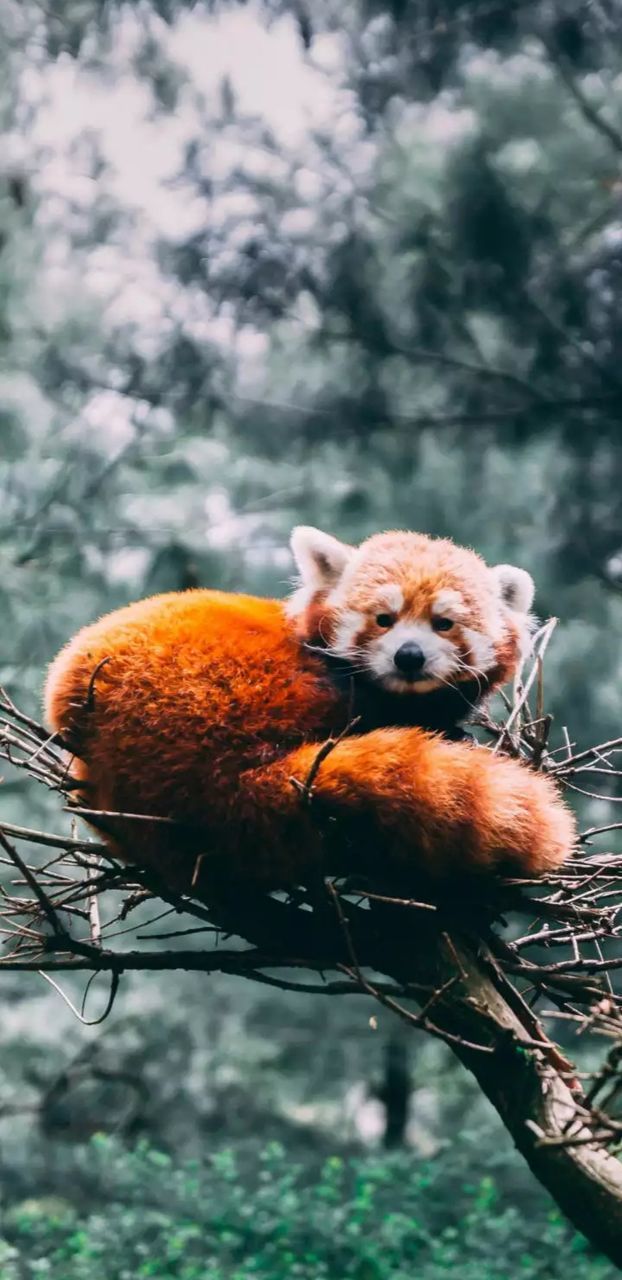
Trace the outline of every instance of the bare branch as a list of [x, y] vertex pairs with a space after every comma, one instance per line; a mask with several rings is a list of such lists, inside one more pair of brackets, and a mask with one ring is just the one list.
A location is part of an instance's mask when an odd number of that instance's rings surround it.
[[[196, 878], [188, 893], [173, 889], [146, 866], [131, 865], [131, 834], [123, 863], [100, 840], [21, 826], [0, 819], [0, 846], [11, 875], [0, 896], [0, 970], [38, 973], [52, 983], [82, 1022], [86, 1014], [59, 987], [54, 974], [108, 974], [111, 986], [98, 1022], [108, 1015], [125, 972], [181, 970], [230, 974], [285, 990], [340, 996], [355, 994], [374, 1000], [411, 1026], [443, 1039], [476, 1076], [536, 1174], [575, 1224], [612, 1259], [622, 1266], [622, 1167], [610, 1153], [622, 1141], [622, 1126], [614, 1111], [622, 1086], [622, 996], [611, 984], [610, 974], [622, 966], [620, 954], [622, 853], [587, 851], [585, 846], [621, 829], [618, 821], [585, 830], [576, 858], [543, 879], [492, 880], [457, 889], [394, 880], [382, 865], [364, 877], [341, 878], [338, 867], [327, 865], [324, 877], [296, 887], [288, 901], [219, 874]], [[544, 658], [555, 624], [552, 619], [536, 635], [532, 665], [499, 719], [487, 708], [476, 720], [498, 753], [504, 752], [552, 775], [560, 785], [618, 801], [622, 738], [578, 750], [566, 732], [561, 744], [552, 744], [552, 720], [544, 708]], [[0, 756], [32, 781], [57, 793], [74, 823], [81, 817], [97, 827], [122, 818], [126, 833], [158, 820], [147, 814], [124, 814], [71, 803], [74, 788], [65, 747], [0, 693]], [[543, 1022], [558, 1017], [570, 1028], [597, 1033], [611, 1049], [588, 1081], [546, 1032]], [[317, 769], [342, 739], [332, 737], [320, 748], [306, 779], [291, 781], [313, 821], [325, 821], [312, 802]], [[240, 940], [227, 948], [182, 945], [187, 934], [224, 933]], [[150, 935], [168, 944], [159, 950], [140, 947], [163, 914], [171, 920], [166, 933]], [[518, 937], [503, 937], [497, 926], [508, 911], [525, 921]]]

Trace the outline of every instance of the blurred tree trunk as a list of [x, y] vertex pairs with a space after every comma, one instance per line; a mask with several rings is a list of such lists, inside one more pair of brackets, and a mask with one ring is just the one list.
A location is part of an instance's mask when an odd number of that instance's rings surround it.
[[385, 1046], [384, 1061], [384, 1076], [377, 1095], [384, 1108], [385, 1114], [385, 1129], [383, 1138], [384, 1148], [393, 1149], [404, 1145], [407, 1126], [411, 1084], [408, 1068], [408, 1057], [407, 1048], [402, 1035], [394, 1034], [388, 1040]]
[[[534, 1042], [534, 1016], [518, 995], [496, 972], [493, 960], [481, 947], [421, 925], [402, 958], [392, 957], [391, 972], [398, 979], [429, 983], [439, 990], [451, 980], [452, 985], [434, 1005], [429, 1017], [441, 1031], [459, 1039], [452, 1045], [456, 1055], [473, 1074], [495, 1108], [532, 1171], [576, 1228], [617, 1265], [622, 1267], [622, 1163], [595, 1142], [567, 1145], [550, 1140], [562, 1137], [576, 1110], [572, 1093], [553, 1057], [537, 1049], [522, 1050], [519, 1042]], [[482, 1052], [473, 1045], [489, 1045], [494, 1052]], [[546, 1133], [548, 1142], [540, 1139]]]
[[570, 1121], [576, 1121], [576, 1101], [563, 1072], [566, 1064], [560, 1049], [546, 1038], [519, 992], [504, 978], [484, 944], [453, 933], [451, 937], [420, 912], [415, 929], [409, 916], [403, 928], [396, 927], [395, 915], [387, 915], [386, 926], [370, 930], [367, 917], [373, 913], [379, 925], [390, 908], [374, 904], [374, 912], [348, 912], [348, 941], [332, 936], [330, 917], [319, 932], [312, 916], [271, 899], [258, 899], [235, 892], [233, 912], [224, 900], [217, 906], [210, 894], [212, 916], [222, 927], [243, 933], [247, 941], [274, 954], [275, 938], [282, 949], [314, 963], [331, 953], [330, 967], [337, 961], [351, 968], [353, 947], [362, 965], [426, 992], [419, 1001], [435, 1030], [445, 1036], [459, 1059], [472, 1072], [534, 1174], [573, 1225], [601, 1252], [622, 1268], [622, 1163], [594, 1140], [573, 1145], [561, 1142]]

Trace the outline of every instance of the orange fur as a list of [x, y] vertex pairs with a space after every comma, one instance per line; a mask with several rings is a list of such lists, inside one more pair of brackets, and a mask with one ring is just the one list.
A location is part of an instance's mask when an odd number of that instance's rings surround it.
[[[461, 613], [452, 632], [451, 641], [457, 657], [468, 664], [474, 664], [485, 685], [479, 695], [508, 681], [519, 667], [528, 617], [505, 607], [489, 568], [479, 555], [450, 541], [408, 532], [393, 532], [372, 536], [352, 553], [336, 583], [316, 584], [316, 589], [302, 591], [290, 604], [289, 608], [302, 639], [312, 638], [330, 650], [338, 636], [345, 615], [352, 619], [351, 647], [369, 652], [379, 632], [375, 617], [382, 608], [383, 593], [398, 589], [400, 602], [394, 621], [418, 626], [431, 626], [436, 601], [452, 593], [460, 596]], [[474, 633], [487, 640], [491, 652], [484, 671], [477, 667], [477, 656], [472, 649]], [[456, 684], [473, 680], [472, 670], [456, 674]]]
[[[169, 884], [188, 889], [201, 854], [199, 886], [209, 886], [210, 869], [220, 868], [270, 887], [300, 881], [329, 856], [351, 871], [384, 857], [396, 868], [419, 870], [435, 878], [498, 869], [535, 876], [560, 863], [572, 849], [574, 822], [550, 781], [519, 764], [473, 745], [448, 741], [424, 728], [426, 696], [382, 695], [360, 703], [362, 722], [323, 760], [314, 782], [315, 807], [306, 805], [290, 779], [305, 781], [325, 737], [342, 731], [358, 708], [356, 691], [333, 678], [321, 654], [305, 648], [300, 635], [313, 624], [291, 617], [279, 601], [200, 590], [156, 597], [128, 606], [80, 631], [52, 663], [46, 687], [46, 713], [51, 726], [65, 735], [81, 757], [72, 768], [83, 783], [85, 802], [97, 809], [170, 817], [184, 824], [183, 832], [158, 824], [110, 821], [111, 840], [116, 835], [125, 858], [154, 867]], [[487, 687], [512, 674], [518, 657], [510, 621], [504, 631]], [[430, 540], [424, 539], [428, 577], [413, 577], [411, 603], [426, 599], [426, 585], [437, 572], [448, 578]], [[452, 561], [451, 582], [462, 574], [462, 587], [474, 591], [473, 609], [482, 605], [470, 560]], [[333, 852], [325, 830], [334, 831]]]

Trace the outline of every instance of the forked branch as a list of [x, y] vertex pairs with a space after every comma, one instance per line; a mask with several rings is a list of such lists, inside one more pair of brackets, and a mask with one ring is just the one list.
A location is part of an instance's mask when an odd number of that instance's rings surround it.
[[[7, 869], [0, 907], [3, 940], [0, 969], [39, 972], [50, 979], [62, 972], [104, 972], [112, 983], [104, 1014], [111, 1008], [121, 978], [126, 971], [183, 969], [229, 973], [288, 990], [339, 996], [364, 993], [410, 1024], [445, 1040], [476, 1077], [533, 1170], [574, 1224], [617, 1264], [622, 1266], [622, 1166], [616, 1157], [622, 1138], [615, 1102], [622, 1091], [622, 998], [615, 980], [620, 968], [622, 854], [610, 850], [606, 839], [621, 827], [616, 820], [584, 831], [577, 858], [542, 881], [497, 881], [459, 901], [378, 873], [364, 880], [328, 874], [316, 883], [297, 886], [287, 900], [221, 879], [207, 892], [192, 884], [188, 893], [173, 891], [149, 870], [112, 857], [105, 843], [74, 831], [77, 815], [105, 831], [107, 814], [74, 808], [65, 745], [0, 695], [0, 757], [58, 795], [73, 814], [71, 831], [47, 832], [0, 820], [0, 860]], [[539, 632], [532, 667], [501, 718], [486, 710], [477, 722], [492, 748], [523, 759], [527, 767], [545, 770], [571, 789], [618, 803], [622, 738], [576, 750], [566, 732], [560, 745], [551, 746], [551, 718], [544, 710], [543, 657], [554, 623]], [[604, 1038], [603, 1067], [585, 1076], [556, 1042], [555, 1029], [563, 1026]], [[321, 749], [308, 778], [296, 780], [301, 802], [308, 810], [317, 773], [336, 744], [332, 739]], [[213, 940], [220, 932], [238, 938], [238, 945], [215, 949]]]

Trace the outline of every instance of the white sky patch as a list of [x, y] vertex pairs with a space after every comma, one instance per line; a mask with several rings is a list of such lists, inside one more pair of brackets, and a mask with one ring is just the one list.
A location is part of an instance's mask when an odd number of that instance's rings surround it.
[[[330, 80], [303, 57], [298, 33], [293, 19], [287, 15], [266, 27], [255, 4], [249, 3], [244, 8], [209, 17], [188, 13], [181, 16], [174, 28], [169, 47], [171, 55], [191, 72], [196, 85], [206, 96], [219, 90], [223, 77], [229, 78], [239, 105], [243, 111], [262, 116], [284, 143], [295, 146], [312, 127], [330, 127], [334, 122], [337, 92]], [[340, 63], [340, 36], [323, 37], [321, 62], [336, 73]]]
[[463, 142], [477, 127], [477, 117], [475, 111], [466, 107], [458, 108], [454, 106], [449, 95], [444, 94], [431, 104], [415, 102], [409, 103], [402, 109], [396, 131], [397, 140], [403, 145], [411, 145], [413, 136], [417, 138], [418, 142], [435, 143], [444, 148]]
[[40, 387], [30, 374], [0, 370], [0, 411], [19, 414], [23, 413], [27, 416], [30, 433], [44, 438], [50, 426], [53, 415], [53, 410], [49, 402], [43, 394]]
[[[289, 155], [296, 163], [294, 188], [302, 203], [324, 198], [327, 179], [312, 136], [315, 130], [329, 130], [334, 143], [348, 145], [348, 160], [363, 167], [369, 163], [369, 146], [363, 143], [351, 93], [339, 85], [343, 54], [341, 33], [329, 34], [315, 40], [311, 58], [304, 55], [295, 21], [287, 15], [268, 26], [253, 1], [241, 8], [215, 15], [197, 11], [182, 14], [172, 29], [156, 21], [153, 28], [165, 55], [189, 75], [190, 83], [182, 87], [174, 113], [155, 111], [149, 85], [134, 74], [130, 62], [140, 48], [142, 28], [129, 11], [118, 21], [112, 56], [103, 73], [63, 57], [41, 69], [33, 65], [25, 74], [24, 89], [30, 102], [39, 106], [29, 137], [36, 152], [45, 147], [48, 157], [32, 176], [43, 198], [38, 218], [48, 240], [47, 259], [54, 268], [58, 306], [81, 284], [101, 308], [106, 325], [137, 324], [144, 357], [154, 359], [170, 325], [179, 322], [188, 330], [229, 350], [234, 344], [251, 365], [265, 356], [266, 338], [248, 327], [239, 335], [233, 316], [216, 316], [210, 299], [163, 277], [154, 258], [154, 244], [160, 236], [178, 242], [209, 225], [223, 228], [222, 254], [236, 253], [235, 230], [241, 243], [254, 232], [257, 207], [251, 194], [233, 191], [215, 195], [210, 202], [178, 179], [187, 142], [198, 139], [203, 149], [200, 166], [217, 185], [239, 167], [258, 177], [285, 178]], [[260, 119], [274, 134], [277, 152], [245, 141], [244, 125], [209, 131], [202, 125], [200, 103], [219, 111], [224, 77], [230, 81], [238, 113]], [[134, 217], [101, 246], [72, 247], [72, 234], [88, 228], [91, 207], [107, 195]], [[288, 233], [305, 238], [314, 214], [303, 209], [289, 212]], [[94, 180], [91, 174], [92, 155], [99, 148], [106, 168]]]
[[527, 174], [541, 165], [543, 157], [542, 149], [536, 140], [532, 138], [521, 138], [512, 140], [499, 150], [495, 158], [495, 164], [513, 174], [520, 175]]
[[38, 91], [44, 102], [33, 129], [33, 142], [50, 148], [51, 159], [38, 176], [42, 188], [82, 204], [90, 204], [95, 194], [95, 185], [83, 168], [85, 162], [76, 143], [81, 134], [91, 131], [98, 136], [104, 158], [110, 166], [110, 176], [104, 175], [97, 183], [126, 205], [147, 211], [156, 228], [164, 234], [191, 231], [198, 221], [199, 211], [165, 185], [179, 166], [183, 143], [192, 135], [196, 117], [191, 107], [185, 105], [173, 116], [149, 120], [152, 102], [148, 86], [132, 74], [123, 71], [128, 52], [127, 42], [121, 38], [117, 52], [118, 73], [113, 82], [83, 68], [66, 57], [51, 65], [38, 78]]
[[66, 439], [76, 438], [82, 440], [88, 435], [94, 444], [99, 446], [106, 457], [112, 458], [123, 450], [135, 437], [135, 416], [132, 402], [126, 397], [115, 392], [106, 390], [95, 392], [82, 408], [79, 417], [68, 423], [63, 430]]
[[[202, 209], [188, 207], [187, 195], [165, 187], [179, 167], [184, 143], [197, 134], [198, 116], [192, 96], [182, 91], [177, 111], [152, 115], [152, 100], [148, 85], [126, 68], [137, 42], [136, 25], [129, 15], [120, 25], [115, 54], [116, 74], [104, 78], [64, 56], [41, 72], [31, 69], [27, 82], [29, 98], [45, 102], [33, 130], [33, 142], [50, 147], [50, 160], [41, 176], [47, 188], [87, 204], [93, 196], [91, 179], [80, 168], [80, 154], [68, 154], [81, 134], [92, 129], [100, 138], [104, 157], [111, 166], [113, 192], [126, 203], [146, 211], [164, 233], [185, 232], [200, 220]], [[254, 4], [212, 17], [198, 12], [183, 14], [171, 30], [162, 24], [159, 32], [166, 54], [190, 73], [193, 90], [216, 103], [224, 77], [229, 77], [240, 111], [263, 118], [284, 147], [296, 147], [316, 128], [334, 128], [338, 117], [347, 132], [356, 127], [345, 110], [350, 95], [304, 58], [294, 20], [286, 16], [266, 28]], [[233, 164], [245, 158], [256, 173], [265, 173], [278, 158], [227, 139]], [[332, 47], [335, 72], [339, 61], [339, 35], [323, 38]]]

